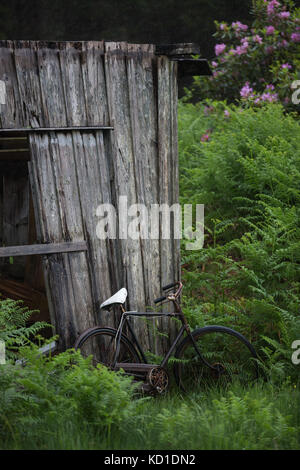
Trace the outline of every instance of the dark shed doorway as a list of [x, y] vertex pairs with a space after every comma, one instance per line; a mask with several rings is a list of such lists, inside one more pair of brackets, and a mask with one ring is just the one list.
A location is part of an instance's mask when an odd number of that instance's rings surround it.
[[[37, 244], [37, 236], [32, 196], [30, 186], [27, 163], [31, 157], [26, 133], [19, 133], [0, 134], [0, 245], [5, 247]], [[42, 259], [39, 255], [24, 256], [0, 258], [0, 294], [2, 298], [10, 298], [16, 300], [22, 300], [30, 310], [38, 310], [39, 312], [32, 315], [30, 322], [41, 321], [50, 322], [50, 317], [43, 272]], [[51, 331], [44, 330], [43, 334], [50, 337]]]

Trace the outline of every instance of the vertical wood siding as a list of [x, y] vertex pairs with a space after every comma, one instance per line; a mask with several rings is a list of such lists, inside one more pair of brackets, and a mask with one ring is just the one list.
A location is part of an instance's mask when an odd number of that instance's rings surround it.
[[[88, 253], [66, 253], [43, 257], [44, 269], [52, 320], [61, 339], [61, 348], [73, 346], [76, 336], [84, 329], [99, 323], [114, 326], [117, 320], [116, 313], [99, 312], [99, 303], [125, 285], [129, 294], [127, 305], [129, 309], [142, 309], [146, 306], [153, 306], [153, 299], [160, 295], [161, 286], [179, 278], [180, 273], [179, 244], [178, 240], [133, 240], [129, 239], [99, 240], [96, 235], [97, 218], [96, 209], [101, 203], [112, 203], [118, 209], [119, 196], [127, 196], [129, 204], [144, 204], [150, 209], [151, 204], [178, 203], [177, 106], [177, 64], [164, 56], [157, 57], [153, 46], [111, 42], [68, 42], [0, 41], [0, 79], [6, 83], [6, 105], [1, 105], [0, 126], [4, 128], [87, 126], [114, 126], [114, 131], [55, 131], [29, 134], [31, 160], [28, 164], [38, 238], [40, 243], [87, 240]], [[151, 334], [151, 328], [141, 320], [135, 320], [135, 327], [144, 346], [154, 348], [159, 353], [168, 345]], [[159, 327], [169, 328], [168, 320], [159, 321]]]

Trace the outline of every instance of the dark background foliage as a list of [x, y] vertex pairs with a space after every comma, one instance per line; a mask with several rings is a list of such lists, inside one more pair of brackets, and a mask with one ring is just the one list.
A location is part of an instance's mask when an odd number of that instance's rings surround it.
[[249, 21], [249, 9], [251, 5], [251, 0], [219, 0], [215, 1], [207, 0], [79, 0], [12, 0], [8, 2], [1, 1], [0, 8], [0, 39], [64, 40], [106, 40], [125, 41], [141, 43], [162, 43], [195, 42], [200, 44], [203, 57], [212, 57], [214, 42], [212, 35], [215, 31], [214, 20], [239, 21], [245, 22]]

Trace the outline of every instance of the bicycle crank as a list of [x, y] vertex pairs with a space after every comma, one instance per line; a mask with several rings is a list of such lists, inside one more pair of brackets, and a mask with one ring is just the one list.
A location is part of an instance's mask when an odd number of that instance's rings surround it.
[[167, 371], [162, 367], [155, 367], [149, 370], [147, 377], [147, 381], [151, 386], [157, 393], [162, 393], [166, 391], [168, 387], [169, 383], [169, 377]]

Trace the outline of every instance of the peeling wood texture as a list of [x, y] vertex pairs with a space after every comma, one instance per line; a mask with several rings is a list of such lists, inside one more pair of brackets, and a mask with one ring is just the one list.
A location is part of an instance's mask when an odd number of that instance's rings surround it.
[[72, 252], [83, 251], [87, 251], [87, 245], [85, 241], [83, 242], [71, 242], [52, 244], [23, 245], [11, 247], [0, 248], [0, 257], [20, 256], [29, 255], [44, 255], [56, 253]]
[[[178, 203], [177, 104], [177, 63], [153, 45], [130, 44], [123, 42], [84, 42], [0, 41], [0, 79], [6, 83], [6, 105], [1, 105], [0, 128], [12, 130], [0, 135], [3, 139], [11, 137], [25, 137], [20, 130], [34, 128], [37, 132], [27, 132], [30, 151], [28, 167], [35, 216], [38, 244], [87, 243], [87, 251], [43, 255], [44, 272], [52, 321], [60, 338], [59, 348], [72, 347], [77, 335], [85, 329], [96, 324], [115, 326], [119, 319], [118, 313], [99, 312], [99, 304], [124, 285], [128, 290], [127, 308], [142, 311], [145, 306], [154, 307], [153, 299], [160, 295], [162, 285], [178, 280], [180, 275], [180, 253], [178, 240], [163, 240], [159, 229], [160, 238], [155, 240], [125, 239], [117, 233], [117, 239], [99, 240], [96, 235], [97, 218], [96, 209], [100, 204], [111, 203], [116, 207], [118, 216], [124, 209], [119, 205], [121, 196], [126, 196], [128, 205], [144, 203], [150, 211], [151, 204]], [[167, 341], [151, 334], [153, 326], [140, 319], [133, 319], [133, 323], [142, 344], [159, 353], [167, 347]], [[192, 45], [180, 45], [179, 49], [169, 48], [169, 55], [195, 53]], [[174, 322], [166, 318], [157, 325], [174, 332]], [[91, 129], [95, 126], [104, 126], [113, 130]], [[87, 129], [69, 129], [80, 126]], [[4, 147], [7, 156], [9, 148]]]

